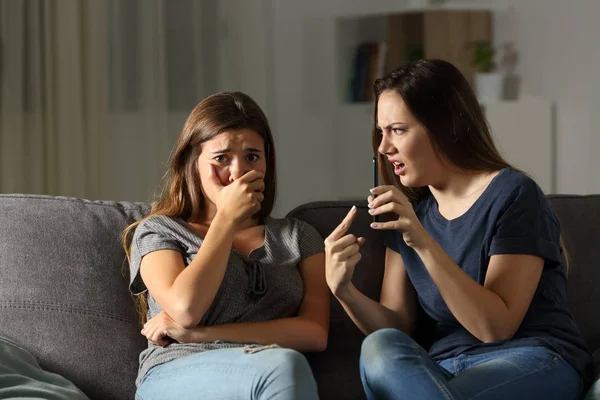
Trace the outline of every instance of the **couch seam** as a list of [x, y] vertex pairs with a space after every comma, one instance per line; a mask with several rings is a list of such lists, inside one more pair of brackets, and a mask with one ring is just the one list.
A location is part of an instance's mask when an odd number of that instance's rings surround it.
[[87, 315], [130, 323], [137, 324], [137, 321], [117, 316], [117, 315], [92, 311], [91, 310], [79, 309], [75, 307], [71, 307], [58, 304], [58, 305], [50, 303], [44, 303], [7, 301], [0, 301], [0, 308], [25, 309], [51, 311], [55, 311], [67, 313]]
[[[140, 202], [128, 202], [135, 206], [124, 206], [121, 202], [108, 200], [93, 200], [78, 198], [56, 196], [36, 195], [9, 195], [5, 194], [0, 196], [0, 200], [5, 198], [16, 199], [32, 199], [48, 201], [61, 202], [67, 201], [68, 202], [81, 204], [114, 208], [120, 208], [124, 210], [137, 210], [142, 211], [136, 205], [140, 205], [144, 207], [150, 207], [150, 203]], [[110, 204], [102, 203], [103, 201], [111, 203]]]

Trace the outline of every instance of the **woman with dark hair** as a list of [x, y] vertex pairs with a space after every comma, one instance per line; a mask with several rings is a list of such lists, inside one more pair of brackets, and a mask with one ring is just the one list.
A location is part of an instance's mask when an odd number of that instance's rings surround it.
[[[360, 257], [360, 247], [365, 240], [346, 233], [356, 213], [355, 207], [325, 241], [327, 284], [354, 322], [367, 336], [362, 347], [360, 364], [362, 380], [368, 399], [576, 399], [584, 386], [582, 378], [588, 378], [589, 353], [567, 308], [566, 297], [566, 266], [563, 262], [559, 223], [541, 190], [532, 179], [510, 166], [497, 151], [481, 109], [467, 81], [454, 66], [442, 60], [421, 60], [401, 67], [375, 82], [373, 149], [378, 158], [384, 185], [373, 188], [368, 199], [370, 214], [392, 216], [389, 221], [372, 223], [372, 229], [387, 230], [385, 271], [379, 303], [361, 294], [351, 283], [352, 272]], [[411, 336], [416, 332], [418, 310], [423, 310], [432, 321], [430, 332], [432, 344], [426, 352]]]
[[275, 154], [271, 132], [265, 116], [257, 104], [245, 94], [236, 92], [214, 94], [198, 104], [188, 118], [172, 155], [164, 192], [153, 205], [149, 216], [127, 228], [122, 237], [130, 265], [130, 290], [135, 296], [144, 326], [141, 332], [148, 340], [148, 348], [141, 353], [136, 396], [141, 399], [318, 399], [316, 384], [309, 365], [300, 351], [323, 351], [328, 341], [329, 296], [325, 279], [323, 243], [315, 229], [299, 220], [270, 218], [276, 187]]

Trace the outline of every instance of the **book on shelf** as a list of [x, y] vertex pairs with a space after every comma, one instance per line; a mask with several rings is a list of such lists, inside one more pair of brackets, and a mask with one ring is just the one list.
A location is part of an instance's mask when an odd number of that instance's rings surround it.
[[355, 52], [350, 84], [350, 93], [349, 98], [350, 102], [367, 102], [374, 100], [373, 84], [375, 80], [383, 75], [385, 71], [387, 48], [387, 44], [383, 42], [365, 42], [357, 46]]

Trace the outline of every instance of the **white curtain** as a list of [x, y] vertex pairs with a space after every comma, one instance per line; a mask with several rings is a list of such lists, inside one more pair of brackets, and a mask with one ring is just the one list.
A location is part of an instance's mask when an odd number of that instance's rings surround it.
[[36, 193], [102, 199], [149, 201], [165, 170], [169, 152], [189, 111], [203, 97], [216, 90], [216, 1], [196, 0], [0, 0], [0, 193]]

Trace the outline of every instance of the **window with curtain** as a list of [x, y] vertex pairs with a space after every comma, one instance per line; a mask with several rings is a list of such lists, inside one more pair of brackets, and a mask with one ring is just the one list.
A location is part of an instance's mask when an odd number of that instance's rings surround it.
[[24, 1], [0, 0], [0, 192], [46, 194], [112, 200], [150, 201], [166, 169], [167, 159], [185, 119], [191, 110], [202, 98], [216, 91], [218, 79], [217, 26], [217, 0], [78, 0], [66, 1], [30, 0]]

